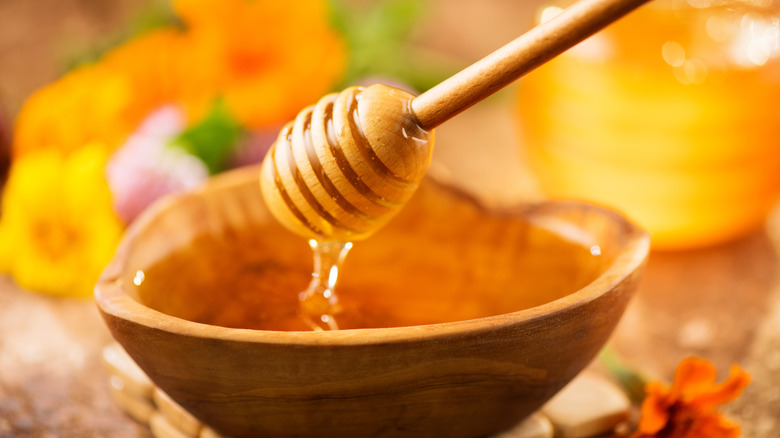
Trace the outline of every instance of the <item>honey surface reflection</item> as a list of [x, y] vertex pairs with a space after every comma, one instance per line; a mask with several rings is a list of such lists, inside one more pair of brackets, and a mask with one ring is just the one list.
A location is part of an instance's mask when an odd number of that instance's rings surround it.
[[[542, 304], [570, 294], [594, 280], [610, 262], [610, 256], [560, 237], [548, 230], [513, 216], [488, 215], [470, 202], [452, 202], [457, 196], [424, 186], [394, 221], [370, 239], [356, 244], [346, 259], [335, 289], [339, 304], [338, 327], [342, 329], [407, 326], [464, 320], [512, 312]], [[143, 271], [142, 281], [136, 281], [138, 297], [145, 305], [167, 314], [198, 322], [229, 327], [271, 330], [312, 330], [299, 316], [299, 292], [306, 289], [312, 274], [311, 251], [305, 240], [287, 231], [273, 220], [244, 227], [215, 235], [201, 235], [185, 247], [148, 266], [141, 266], [124, 276], [128, 283], [138, 279], [137, 271]]]

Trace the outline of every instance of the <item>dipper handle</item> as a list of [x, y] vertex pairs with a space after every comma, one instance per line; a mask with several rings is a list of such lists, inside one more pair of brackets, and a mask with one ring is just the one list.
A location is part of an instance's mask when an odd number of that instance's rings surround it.
[[261, 173], [262, 192], [271, 213], [285, 226], [299, 235], [323, 241], [353, 241], [366, 238], [385, 224], [415, 192], [429, 165], [433, 144], [433, 128], [502, 88], [517, 78], [574, 45], [648, 0], [581, 0], [551, 20], [540, 25], [447, 80], [417, 97], [403, 91], [377, 84], [366, 88], [354, 87], [324, 97], [316, 104], [302, 110], [294, 121], [285, 126], [265, 158]]
[[471, 106], [500, 90], [518, 78], [575, 45], [649, 0], [579, 0], [552, 19], [541, 24], [463, 70], [420, 95], [412, 101], [411, 108], [421, 127], [427, 130], [433, 129]]

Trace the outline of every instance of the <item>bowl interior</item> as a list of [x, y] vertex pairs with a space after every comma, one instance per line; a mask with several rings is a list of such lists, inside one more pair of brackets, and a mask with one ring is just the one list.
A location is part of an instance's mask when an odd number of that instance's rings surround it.
[[[428, 180], [394, 220], [376, 235], [355, 245], [341, 272], [336, 290], [341, 310], [337, 317], [341, 329], [413, 326], [474, 319], [520, 311], [557, 300], [578, 291], [605, 273], [634, 237], [634, 229], [617, 216], [604, 221], [611, 213], [582, 204], [554, 203], [502, 211], [489, 211], [459, 191]], [[165, 214], [151, 214], [138, 229], [134, 245], [127, 249], [119, 278], [126, 292], [141, 303], [161, 313], [190, 321], [226, 327], [293, 331], [310, 329], [297, 317], [298, 293], [304, 290], [312, 273], [312, 255], [307, 243], [278, 224], [264, 208], [255, 176], [249, 171], [221, 186], [218, 181], [208, 189], [214, 196], [187, 196], [177, 201], [177, 208], [163, 207]]]

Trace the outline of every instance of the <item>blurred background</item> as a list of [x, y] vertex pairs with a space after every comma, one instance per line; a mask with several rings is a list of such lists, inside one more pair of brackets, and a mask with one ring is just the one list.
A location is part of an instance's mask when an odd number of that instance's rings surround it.
[[[0, 15], [3, 21], [0, 50], [0, 63], [3, 67], [0, 87], [6, 111], [13, 114], [18, 111], [27, 97], [36, 89], [58, 78], [79, 58], [116, 44], [135, 30], [154, 26], [159, 17], [170, 13], [170, 2], [158, 0], [116, 0], [109, 4], [96, 0], [37, 0], [33, 1], [5, 0], [0, 5]], [[540, 0], [517, 2], [506, 0], [491, 0], [483, 5], [463, 0], [446, 1], [429, 0], [422, 2], [400, 2], [420, 4], [414, 16], [426, 16], [424, 25], [415, 19], [415, 27], [408, 36], [416, 43], [423, 45], [417, 49], [441, 52], [436, 56], [450, 56], [462, 62], [472, 61], [514, 38], [533, 24]], [[379, 2], [368, 0], [345, 0], [338, 3], [362, 10], [369, 9]], [[481, 23], [491, 23], [490, 32], [486, 31]], [[456, 33], [449, 32], [456, 26], [463, 31]]]
[[[123, 416], [108, 397], [98, 351], [110, 339], [89, 300], [91, 287], [129, 222], [160, 195], [189, 189], [216, 173], [260, 161], [282, 123], [323, 94], [351, 84], [381, 81], [421, 92], [552, 16], [568, 2], [497, 0], [335, 0], [312, 7], [242, 6], [242, 1], [151, 0], [0, 0], [0, 178], [7, 179], [0, 209], [0, 313], [0, 436], [148, 436], [148, 432]], [[728, 409], [743, 425], [744, 437], [766, 437], [780, 435], [780, 296], [777, 255], [780, 233], [776, 202], [780, 187], [780, 8], [777, 1], [659, 0], [439, 128], [431, 172], [478, 195], [487, 204], [506, 205], [550, 199], [580, 199], [620, 210], [652, 233], [654, 249], [642, 285], [613, 338], [612, 347], [630, 368], [668, 381], [680, 359], [692, 355], [706, 357], [725, 375], [731, 363], [740, 362], [755, 378], [743, 397]]]

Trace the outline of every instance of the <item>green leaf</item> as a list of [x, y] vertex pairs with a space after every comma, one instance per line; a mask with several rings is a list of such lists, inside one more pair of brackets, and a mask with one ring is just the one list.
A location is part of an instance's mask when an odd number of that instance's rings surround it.
[[421, 65], [418, 59], [414, 59], [414, 48], [413, 36], [416, 26], [427, 10], [426, 2], [418, 0], [384, 0], [358, 5], [355, 1], [343, 0], [330, 0], [332, 25], [344, 36], [349, 48], [349, 60], [346, 73], [341, 88], [371, 76], [386, 76], [406, 83], [418, 89], [423, 90], [445, 78], [448, 74], [437, 71], [430, 65]]
[[627, 365], [619, 354], [609, 344], [603, 348], [599, 354], [601, 362], [610, 374], [617, 380], [633, 403], [637, 404], [641, 404], [646, 395], [645, 388], [649, 379], [638, 370], [632, 368]]
[[237, 122], [222, 100], [216, 100], [213, 105], [210, 112], [203, 120], [187, 129], [172, 141], [172, 145], [181, 147], [204, 162], [212, 175], [226, 170], [228, 164], [227, 160], [234, 150], [243, 132], [241, 125]]

